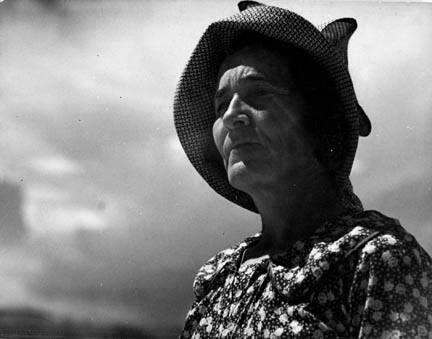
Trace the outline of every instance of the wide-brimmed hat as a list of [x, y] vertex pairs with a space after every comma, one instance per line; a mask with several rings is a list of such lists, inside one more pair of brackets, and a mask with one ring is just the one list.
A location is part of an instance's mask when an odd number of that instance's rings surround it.
[[240, 13], [210, 24], [199, 41], [182, 75], [176, 90], [174, 105], [174, 122], [181, 144], [193, 166], [214, 190], [226, 198], [243, 207], [256, 212], [255, 206], [250, 196], [234, 188], [228, 183], [226, 171], [215, 147], [211, 128], [216, 118], [214, 107], [214, 97], [219, 67], [232, 49], [234, 42], [246, 32], [253, 32], [273, 40], [293, 46], [306, 52], [321, 69], [325, 71], [334, 86], [342, 115], [343, 147], [340, 164], [334, 174], [334, 179], [343, 203], [350, 209], [361, 209], [361, 203], [353, 193], [349, 177], [357, 147], [359, 136], [367, 136], [371, 130], [371, 123], [358, 103], [348, 69], [347, 47], [349, 39], [358, 26], [353, 18], [338, 19], [324, 26], [321, 30], [299, 15], [286, 9], [265, 5], [251, 1], [243, 1], [239, 3]]

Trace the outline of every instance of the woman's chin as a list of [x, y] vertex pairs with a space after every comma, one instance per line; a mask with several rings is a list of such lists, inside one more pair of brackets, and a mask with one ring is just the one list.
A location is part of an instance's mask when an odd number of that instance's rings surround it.
[[240, 161], [230, 165], [227, 170], [228, 180], [231, 186], [237, 189], [248, 193], [252, 187], [256, 184], [257, 180], [259, 180], [259, 174], [252, 168], [244, 163]]

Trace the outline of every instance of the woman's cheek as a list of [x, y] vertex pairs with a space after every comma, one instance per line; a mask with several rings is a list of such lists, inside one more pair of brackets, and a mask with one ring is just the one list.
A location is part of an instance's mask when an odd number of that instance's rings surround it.
[[222, 157], [223, 155], [223, 145], [225, 138], [226, 134], [226, 130], [224, 129], [222, 119], [218, 118], [213, 125], [213, 130], [212, 128], [213, 134], [213, 138], [216, 146]]

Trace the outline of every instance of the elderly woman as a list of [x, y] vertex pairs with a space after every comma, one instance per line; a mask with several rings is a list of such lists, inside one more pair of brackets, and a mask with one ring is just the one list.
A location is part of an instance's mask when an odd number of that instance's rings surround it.
[[355, 19], [341, 19], [327, 25], [320, 31], [302, 17], [285, 9], [244, 1], [239, 4], [240, 14], [211, 24], [199, 42], [179, 83], [174, 106], [176, 128], [182, 145], [194, 167], [216, 191], [236, 204], [261, 214], [262, 232], [229, 249], [222, 251], [212, 258], [199, 270], [194, 283], [195, 300], [188, 314], [182, 337], [205, 338], [227, 337], [232, 338], [323, 337], [380, 337], [388, 338], [432, 336], [431, 288], [428, 284], [432, 278], [431, 259], [411, 235], [402, 228], [397, 220], [387, 217], [376, 211], [364, 211], [350, 184], [349, 176], [359, 136], [368, 136], [371, 128], [369, 120], [357, 101], [347, 67], [347, 46], [349, 38], [356, 28]]

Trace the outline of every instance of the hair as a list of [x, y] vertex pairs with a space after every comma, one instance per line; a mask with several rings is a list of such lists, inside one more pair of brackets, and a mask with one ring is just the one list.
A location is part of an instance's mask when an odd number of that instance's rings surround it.
[[317, 158], [324, 166], [332, 178], [341, 162], [343, 151], [343, 129], [344, 120], [338, 95], [333, 82], [328, 74], [314, 60], [308, 52], [290, 44], [263, 36], [255, 32], [245, 31], [236, 39], [227, 52], [227, 56], [247, 47], [259, 47], [267, 49], [278, 54], [287, 60], [287, 65], [289, 66], [291, 79], [305, 100], [307, 107], [307, 116], [303, 117], [304, 128], [312, 137], [314, 141], [314, 150]]

